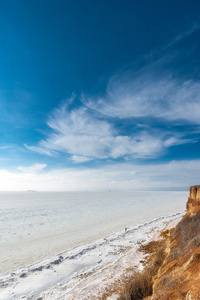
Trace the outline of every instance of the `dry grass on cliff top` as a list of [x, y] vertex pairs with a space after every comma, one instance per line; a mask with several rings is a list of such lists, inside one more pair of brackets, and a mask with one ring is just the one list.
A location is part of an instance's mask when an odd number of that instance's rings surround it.
[[180, 221], [176, 227], [175, 231], [173, 233], [171, 238], [172, 242], [176, 242], [177, 244], [171, 252], [168, 258], [169, 259], [174, 258], [177, 256], [183, 255], [184, 253], [191, 252], [195, 246], [195, 248], [196, 248], [200, 247], [200, 212], [198, 212], [198, 213], [192, 216], [187, 215]]
[[136, 300], [143, 299], [146, 297], [150, 296], [152, 294], [153, 278], [157, 273], [164, 260], [165, 256], [165, 241], [161, 240], [163, 241], [154, 241], [141, 248], [141, 251], [151, 254], [148, 259], [146, 263], [146, 265], [143, 271], [141, 272], [135, 272], [132, 278], [130, 278], [125, 282], [121, 288], [121, 290], [119, 300]]
[[200, 279], [200, 212], [193, 215], [187, 213], [183, 218], [178, 224], [175, 229], [172, 233], [168, 241], [168, 246], [170, 246], [170, 251], [164, 263], [160, 268], [158, 276], [154, 282], [153, 289], [153, 299], [171, 300], [194, 299], [200, 299], [200, 291], [199, 287]]
[[[166, 258], [166, 247], [167, 243], [165, 239], [151, 242], [139, 249], [149, 255], [145, 263], [145, 266], [142, 272], [134, 272], [132, 276], [120, 283], [113, 291], [119, 295], [119, 300], [138, 300], [147, 298], [153, 294], [153, 284], [155, 286], [154, 278], [158, 273], [158, 271], [162, 273], [163, 266], [167, 265], [163, 268], [169, 268], [168, 262], [176, 263], [177, 260], [182, 261], [186, 254], [190, 256], [196, 249], [200, 249], [200, 211], [196, 215], [185, 215], [175, 228], [166, 231], [161, 233], [162, 237], [170, 239], [166, 239], [171, 244], [169, 256]], [[159, 286], [156, 287], [157, 293], [153, 295], [155, 299], [183, 299], [182, 296], [178, 297], [177, 294], [186, 295], [188, 291], [182, 291], [184, 290], [182, 286], [179, 292], [179, 284], [180, 278], [177, 279], [177, 283], [174, 288], [175, 282], [172, 282], [171, 276], [167, 273], [158, 282]], [[176, 288], [176, 294], [175, 298], [170, 298], [170, 290]], [[106, 294], [102, 299], [108, 299]], [[160, 284], [165, 281], [166, 284]], [[186, 290], [188, 287], [184, 284]], [[200, 294], [198, 298], [194, 299], [200, 299]], [[163, 265], [164, 259], [165, 263]]]

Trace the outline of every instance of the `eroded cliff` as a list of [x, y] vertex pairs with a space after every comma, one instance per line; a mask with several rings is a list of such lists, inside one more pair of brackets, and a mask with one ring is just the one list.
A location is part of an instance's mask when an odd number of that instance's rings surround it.
[[187, 211], [185, 215], [176, 227], [166, 239], [166, 257], [156, 276], [153, 279], [153, 295], [144, 299], [148, 300], [184, 300], [182, 299], [191, 300], [195, 300], [200, 299], [200, 185], [190, 187], [188, 201], [186, 205]]

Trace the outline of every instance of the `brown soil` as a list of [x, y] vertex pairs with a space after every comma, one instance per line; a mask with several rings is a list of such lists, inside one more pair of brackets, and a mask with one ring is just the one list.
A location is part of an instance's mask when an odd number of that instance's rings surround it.
[[[144, 270], [141, 272], [135, 272], [125, 280], [117, 286], [116, 291], [119, 296], [119, 300], [137, 300], [141, 299], [150, 300], [200, 300], [200, 198], [196, 199], [200, 194], [200, 186], [190, 187], [190, 196], [187, 203], [187, 213], [175, 228], [161, 232], [162, 240], [158, 241], [154, 241], [142, 247], [140, 250], [147, 254], [146, 260], [144, 262]], [[193, 194], [197, 195], [195, 199], [190, 198]]]

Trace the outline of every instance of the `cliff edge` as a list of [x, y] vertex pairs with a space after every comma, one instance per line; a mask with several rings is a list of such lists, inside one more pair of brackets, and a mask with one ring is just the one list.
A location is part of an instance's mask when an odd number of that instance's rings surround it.
[[184, 300], [182, 299], [191, 300], [195, 300], [200, 299], [200, 185], [190, 186], [188, 201], [186, 205], [187, 211], [183, 218], [171, 233], [166, 237], [165, 250], [166, 255], [164, 261], [157, 274], [153, 279], [153, 295], [144, 299], [148, 300]]
[[200, 185], [194, 185], [196, 186], [191, 186], [189, 190], [189, 195], [188, 200], [186, 205], [187, 211], [187, 213], [194, 214], [192, 213], [197, 213], [200, 209]]

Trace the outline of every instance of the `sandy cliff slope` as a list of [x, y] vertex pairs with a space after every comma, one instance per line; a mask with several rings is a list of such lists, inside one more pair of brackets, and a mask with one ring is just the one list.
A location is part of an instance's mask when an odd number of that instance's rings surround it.
[[192, 186], [190, 189], [188, 201], [186, 206], [188, 211], [180, 222], [166, 239], [166, 257], [163, 264], [159, 270], [158, 274], [154, 277], [153, 290], [153, 295], [145, 299], [152, 300], [184, 300], [182, 299], [191, 300], [195, 300], [200, 299], [200, 186]]

